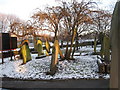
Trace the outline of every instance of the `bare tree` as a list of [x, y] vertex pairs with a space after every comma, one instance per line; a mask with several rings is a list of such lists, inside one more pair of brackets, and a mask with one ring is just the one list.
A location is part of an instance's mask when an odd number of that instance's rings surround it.
[[76, 39], [74, 38], [79, 36], [78, 35], [84, 31], [86, 31], [85, 29], [81, 29], [79, 28], [83, 23], [87, 24], [88, 23], [92, 23], [92, 17], [91, 19], [90, 15], [92, 11], [91, 7], [92, 9], [94, 5], [94, 2], [88, 1], [90, 2], [85, 2], [84, 0], [80, 2], [80, 3], [75, 0], [70, 3], [64, 2], [62, 2], [62, 5], [64, 13], [64, 26], [71, 36], [71, 40], [70, 41], [71, 43], [69, 51], [68, 52], [68, 47], [66, 47], [66, 59], [70, 59], [71, 58], [71, 54], [74, 40]]
[[111, 18], [112, 16], [110, 12], [109, 11], [101, 10], [96, 10], [98, 11], [94, 11], [92, 18], [93, 16], [93, 24], [95, 25], [93, 25], [95, 29], [95, 31], [99, 33], [102, 32], [104, 33], [109, 31], [110, 30]]
[[13, 15], [5, 14], [0, 13], [0, 17], [1, 27], [1, 32], [9, 32], [10, 30], [9, 26], [10, 26], [11, 23], [15, 21], [15, 22], [19, 22], [23, 20], [20, 20], [17, 16]]
[[99, 35], [99, 39], [101, 43], [101, 56], [103, 59], [103, 45], [104, 47], [103, 42], [104, 36], [106, 33], [109, 37], [110, 28], [111, 20], [111, 16], [112, 16], [110, 12], [108, 11], [102, 10], [101, 9], [94, 11], [92, 14], [93, 19], [93, 23], [91, 27], [94, 28], [94, 37], [95, 35], [94, 44], [94, 51], [96, 54], [96, 46], [97, 38]]
[[63, 14], [61, 10], [61, 7], [57, 6], [55, 7], [48, 7], [46, 8], [46, 12], [41, 11], [41, 10], [36, 13], [32, 16], [35, 20], [35, 22], [41, 24], [40, 27], [41, 25], [41, 30], [43, 31], [45, 30], [54, 32], [55, 36], [54, 34], [54, 43], [52, 57], [51, 59], [50, 72], [51, 75], [55, 74], [57, 68], [56, 67], [58, 60], [58, 54], [60, 54], [62, 59], [63, 58], [65, 57], [63, 56], [59, 46], [58, 40], [57, 35], [58, 37], [58, 32], [60, 28], [61, 27], [60, 22], [63, 16]]

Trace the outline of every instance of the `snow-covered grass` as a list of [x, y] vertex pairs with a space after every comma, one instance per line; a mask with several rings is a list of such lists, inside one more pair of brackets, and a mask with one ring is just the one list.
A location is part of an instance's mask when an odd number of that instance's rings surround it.
[[79, 41], [80, 43], [85, 42], [91, 42], [95, 40], [93, 39], [80, 39]]
[[[44, 58], [39, 59], [35, 59], [37, 56], [37, 54], [32, 54], [32, 60], [23, 65], [22, 64], [22, 60], [19, 60], [11, 61], [6, 58], [4, 64], [0, 64], [0, 77], [8, 77], [12, 78], [27, 79], [40, 79], [44, 80], [57, 79], [78, 79], [82, 78], [93, 79], [99, 79], [100, 75], [101, 76], [98, 72], [97, 57], [97, 55], [96, 55], [74, 56], [75, 60], [73, 60], [67, 61], [69, 60], [59, 61], [57, 68], [58, 66], [58, 70], [54, 76], [46, 75], [46, 72], [49, 72], [50, 70], [51, 56], [48, 56]], [[79, 51], [86, 51], [84, 50], [91, 52], [94, 50], [90, 48], [92, 47], [84, 47], [79, 49], [81, 50]], [[108, 75], [102, 75], [103, 78], [108, 79], [110, 78], [108, 73]], [[99, 51], [99, 48], [96, 49]]]
[[[81, 55], [83, 55], [90, 54], [94, 52], [94, 48], [91, 47], [93, 46], [86, 46], [88, 47], [85, 46], [83, 47], [82, 47], [77, 51], [81, 53]], [[97, 46], [96, 51], [96, 52], [100, 52], [101, 47], [99, 46]]]
[[2, 75], [3, 75], [2, 77], [6, 76], [7, 77], [15, 78], [28, 79], [48, 79], [46, 80], [53, 79], [66, 79], [77, 78], [75, 79], [84, 78], [99, 78], [99, 76], [97, 72], [98, 70], [98, 68], [96, 60], [96, 56], [84, 56], [74, 57], [77, 59], [74, 61], [66, 61], [68, 60], [63, 61], [59, 61], [58, 66], [58, 70], [56, 74], [54, 76], [46, 75], [46, 71], [47, 73], [50, 69], [49, 70], [50, 64], [50, 62], [51, 56], [46, 57], [41, 59], [34, 59], [35, 55], [33, 55], [33, 60], [32, 60], [27, 63], [23, 65], [20, 64], [22, 64], [22, 60], [12, 61], [8, 61], [2, 65], [1, 64], [0, 66], [2, 66]]

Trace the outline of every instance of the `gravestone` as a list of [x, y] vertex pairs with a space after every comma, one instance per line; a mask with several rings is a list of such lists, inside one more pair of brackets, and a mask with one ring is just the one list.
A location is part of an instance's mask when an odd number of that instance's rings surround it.
[[31, 56], [29, 46], [27, 40], [24, 40], [22, 43], [21, 50], [20, 50], [23, 60], [23, 64], [27, 64], [25, 63], [29, 61], [32, 59]]
[[41, 40], [37, 40], [37, 46], [38, 56], [45, 54], [43, 52], [42, 41]]
[[119, 71], [118, 70], [120, 69], [118, 69], [120, 65], [120, 0], [116, 3], [115, 8], [113, 14], [111, 26], [111, 39], [112, 43], [111, 41], [112, 47], [112, 53], [111, 68], [111, 72], [110, 77], [111, 75], [110, 80], [110, 88], [119, 88], [119, 90], [120, 90], [119, 75], [120, 77]]

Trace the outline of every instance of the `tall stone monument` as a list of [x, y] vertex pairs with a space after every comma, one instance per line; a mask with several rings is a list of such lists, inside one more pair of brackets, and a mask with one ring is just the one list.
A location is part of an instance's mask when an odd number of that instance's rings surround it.
[[110, 88], [119, 88], [119, 90], [120, 90], [120, 85], [118, 84], [120, 84], [119, 80], [120, 74], [119, 72], [120, 68], [119, 69], [120, 65], [120, 0], [118, 0], [115, 6], [115, 8], [113, 14], [111, 28], [111, 38], [112, 50], [112, 54], [111, 67], [111, 71], [110, 76], [111, 74], [110, 83]]

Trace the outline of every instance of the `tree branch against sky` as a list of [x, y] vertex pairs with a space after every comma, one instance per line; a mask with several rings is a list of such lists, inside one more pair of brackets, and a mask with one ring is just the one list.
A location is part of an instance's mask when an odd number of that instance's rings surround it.
[[[20, 17], [21, 19], [28, 20], [33, 12], [36, 8], [44, 9], [44, 7], [49, 6], [55, 6], [59, 4], [57, 3], [61, 0], [0, 0], [0, 12], [7, 14], [14, 14]], [[116, 0], [92, 0], [94, 1], [98, 1], [96, 2], [100, 1], [102, 3], [99, 3], [101, 8], [105, 8], [103, 7], [109, 8], [107, 7], [113, 8], [116, 1], [117, 3], [117, 0]], [[66, 0], [69, 1], [71, 0]], [[77, 0], [80, 1], [82, 0]], [[88, 1], [90, 0], [85, 0]], [[110, 8], [109, 10], [111, 10]]]

